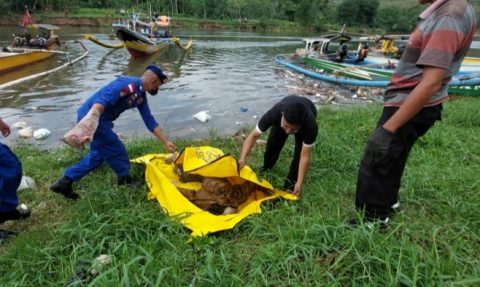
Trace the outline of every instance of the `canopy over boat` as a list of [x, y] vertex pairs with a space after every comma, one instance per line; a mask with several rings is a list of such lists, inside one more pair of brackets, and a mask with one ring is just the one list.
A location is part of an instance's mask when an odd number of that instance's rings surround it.
[[351, 41], [352, 37], [344, 34], [333, 34], [331, 35], [327, 35], [317, 38], [307, 38], [301, 39], [305, 44], [303, 55], [300, 56], [305, 56], [315, 54], [319, 56], [323, 56], [323, 55], [327, 56], [336, 54], [337, 50], [329, 49], [331, 43], [335, 43], [335, 45], [342, 45], [347, 42]]

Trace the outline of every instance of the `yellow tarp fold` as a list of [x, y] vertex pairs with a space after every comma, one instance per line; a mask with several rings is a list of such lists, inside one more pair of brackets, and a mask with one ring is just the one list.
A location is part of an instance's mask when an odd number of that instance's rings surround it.
[[255, 173], [247, 166], [243, 167], [239, 175], [237, 161], [233, 156], [224, 154], [221, 150], [207, 146], [185, 148], [178, 157], [176, 163], [183, 164], [184, 171], [192, 174], [196, 174], [206, 177], [226, 178], [232, 183], [238, 184], [245, 181], [249, 181], [271, 190], [271, 196], [259, 191], [250, 196], [238, 209], [238, 213], [226, 215], [215, 215], [198, 207], [191, 202], [179, 192], [176, 186], [184, 188], [197, 190], [202, 187], [200, 182], [182, 183], [174, 170], [175, 163], [166, 163], [165, 160], [172, 154], [149, 154], [132, 160], [132, 162], [146, 164], [145, 176], [149, 190], [148, 199], [156, 199], [169, 216], [179, 218], [182, 224], [192, 231], [192, 236], [202, 236], [214, 232], [231, 229], [242, 220], [251, 214], [261, 213], [260, 204], [264, 201], [281, 197], [290, 200], [296, 200], [297, 197], [286, 192], [275, 190], [271, 184], [264, 180], [259, 180]]

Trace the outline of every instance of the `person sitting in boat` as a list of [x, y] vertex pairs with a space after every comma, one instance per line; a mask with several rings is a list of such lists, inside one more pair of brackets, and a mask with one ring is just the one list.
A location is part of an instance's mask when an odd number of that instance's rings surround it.
[[358, 54], [358, 58], [357, 56], [356, 62], [364, 61], [364, 60], [368, 55], [368, 48], [369, 50], [368, 44], [366, 44], [359, 50]]
[[343, 45], [339, 47], [339, 52], [338, 50], [337, 58], [334, 60], [338, 62], [343, 62], [343, 59], [347, 56], [348, 52], [348, 48], [346, 44], [343, 44]]
[[397, 50], [397, 52], [395, 56], [398, 59], [400, 59], [405, 49], [405, 44], [401, 45], [400, 45]]
[[158, 30], [157, 32], [156, 30], [155, 36], [158, 38], [170, 38], [171, 36], [169, 31], [167, 30]]

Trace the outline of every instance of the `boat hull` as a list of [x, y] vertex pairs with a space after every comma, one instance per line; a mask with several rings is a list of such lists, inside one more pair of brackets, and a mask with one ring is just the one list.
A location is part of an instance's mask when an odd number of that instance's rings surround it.
[[329, 60], [316, 58], [307, 56], [302, 58], [302, 59], [308, 66], [316, 68], [324, 71], [330, 73], [340, 76], [356, 79], [365, 80], [385, 80], [390, 78], [392, 74], [388, 75], [388, 72], [377, 71], [372, 69], [368, 70], [366, 69], [362, 69], [362, 66], [348, 65], [334, 62]]
[[[282, 55], [277, 55], [276, 59], [276, 63], [280, 64], [300, 73], [316, 79], [335, 84], [349, 86], [377, 87], [384, 88], [389, 84], [390, 80], [366, 80], [354, 79], [346, 77], [340, 77], [336, 75], [324, 73], [318, 73], [294, 64], [288, 61]], [[459, 77], [454, 77], [449, 83], [449, 91], [451, 94], [466, 95], [476, 96], [480, 94], [476, 92], [480, 89], [480, 77], [465, 78], [461, 76]]]
[[4, 72], [11, 71], [18, 68], [44, 60], [53, 56], [55, 54], [47, 51], [26, 51], [24, 52], [4, 52], [0, 53], [0, 72]]
[[480, 96], [480, 85], [475, 85], [477, 86], [462, 86], [450, 87], [448, 91], [450, 95], [470, 96]]
[[163, 38], [159, 39], [151, 38], [153, 39], [148, 38], [142, 34], [131, 30], [125, 27], [118, 27], [116, 34], [118, 38], [122, 41], [129, 52], [133, 57], [142, 57], [150, 55], [156, 53], [165, 48], [168, 44], [171, 38]]

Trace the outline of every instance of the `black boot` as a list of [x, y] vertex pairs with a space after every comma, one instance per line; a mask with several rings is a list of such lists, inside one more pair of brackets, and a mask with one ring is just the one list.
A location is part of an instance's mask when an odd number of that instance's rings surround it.
[[50, 186], [50, 190], [54, 192], [62, 194], [67, 198], [76, 200], [80, 197], [79, 194], [75, 193], [72, 188], [73, 180], [67, 177], [68, 176], [64, 176], [56, 182]]
[[0, 244], [3, 241], [5, 241], [12, 237], [12, 236], [16, 236], [17, 234], [16, 232], [8, 231], [9, 230], [0, 229]]
[[285, 189], [283, 190], [288, 190], [293, 191], [296, 183], [296, 181], [292, 180], [291, 180], [287, 178], [284, 182], [283, 188]]
[[17, 208], [7, 212], [0, 212], [0, 223], [2, 223], [9, 220], [22, 220], [27, 218], [30, 217], [31, 213], [30, 209], [26, 206], [26, 205], [22, 204], [17, 207]]
[[117, 184], [118, 186], [137, 187], [141, 186], [142, 184], [141, 182], [135, 179], [129, 175], [125, 176], [118, 177]]

